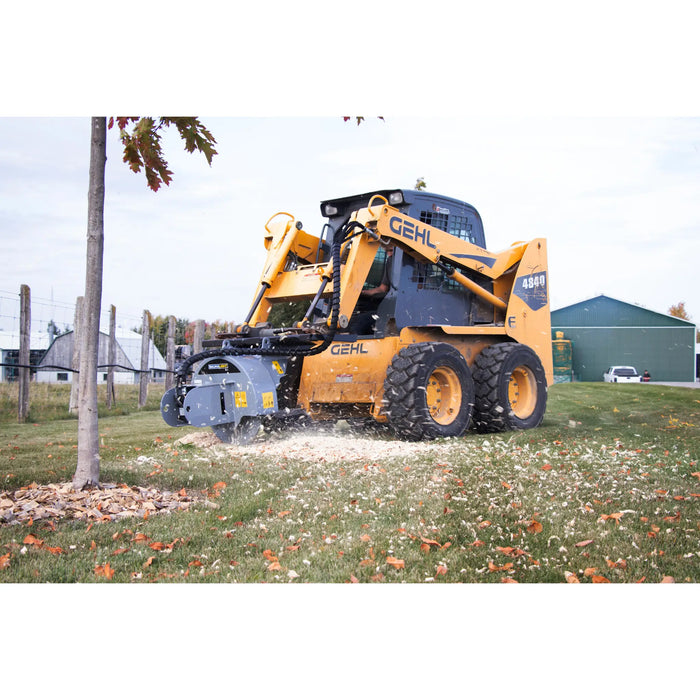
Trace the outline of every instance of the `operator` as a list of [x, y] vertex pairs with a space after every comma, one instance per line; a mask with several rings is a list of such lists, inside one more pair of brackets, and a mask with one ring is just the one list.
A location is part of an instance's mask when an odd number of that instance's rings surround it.
[[352, 316], [347, 331], [361, 335], [367, 335], [372, 333], [377, 308], [389, 290], [391, 283], [390, 272], [393, 259], [394, 245], [389, 243], [385, 249], [379, 248], [371, 267]]

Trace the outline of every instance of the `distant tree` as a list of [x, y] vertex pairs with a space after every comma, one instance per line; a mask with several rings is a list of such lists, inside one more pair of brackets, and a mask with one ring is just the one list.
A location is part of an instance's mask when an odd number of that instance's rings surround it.
[[669, 315], [682, 319], [690, 321], [691, 319], [685, 308], [685, 303], [686, 302], [682, 301], [677, 304], [671, 306], [668, 311]]
[[417, 179], [414, 189], [420, 191], [425, 190], [427, 186], [425, 181], [422, 177]]
[[[78, 415], [78, 458], [72, 486], [77, 490], [99, 486], [99, 441], [97, 407], [97, 371], [100, 313], [102, 290], [104, 233], [104, 206], [107, 117], [92, 117], [91, 130], [85, 297], [81, 337], [80, 383]], [[172, 173], [163, 157], [160, 145], [161, 130], [169, 126], [175, 126], [185, 143], [185, 148], [189, 153], [198, 150], [204, 154], [209, 164], [216, 153], [214, 149], [215, 139], [195, 117], [162, 117], [157, 120], [151, 117], [118, 117], [109, 119], [109, 129], [118, 124], [119, 137], [124, 147], [124, 160], [135, 173], [144, 168], [148, 187], [156, 192], [162, 184], [168, 185], [172, 179]]]

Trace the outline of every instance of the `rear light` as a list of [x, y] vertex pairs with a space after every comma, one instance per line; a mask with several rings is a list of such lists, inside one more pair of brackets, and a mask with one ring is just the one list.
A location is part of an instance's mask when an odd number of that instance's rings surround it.
[[389, 203], [393, 205], [402, 204], [404, 203], [404, 200], [402, 192], [392, 192], [389, 196]]

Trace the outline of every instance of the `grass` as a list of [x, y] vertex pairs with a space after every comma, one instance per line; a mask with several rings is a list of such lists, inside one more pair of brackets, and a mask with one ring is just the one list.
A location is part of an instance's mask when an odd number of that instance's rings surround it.
[[[590, 384], [551, 386], [547, 415], [540, 429], [495, 435], [470, 433], [462, 438], [417, 444], [395, 443], [382, 436], [353, 435], [343, 422], [333, 434], [316, 432], [290, 442], [286, 436], [272, 436], [253, 449], [175, 444], [184, 433], [164, 425], [157, 410], [138, 411], [100, 419], [102, 481], [189, 491], [207, 499], [186, 512], [109, 522], [36, 521], [31, 525], [0, 525], [0, 557], [10, 554], [0, 572], [0, 582], [309, 582], [524, 583], [585, 582], [658, 583], [671, 576], [676, 582], [698, 582], [700, 550], [700, 392], [675, 387]], [[40, 420], [21, 425], [2, 418], [0, 422], [0, 489], [11, 490], [31, 483], [69, 481], [75, 469], [76, 420]], [[335, 436], [351, 437], [353, 448], [341, 459], [337, 459]], [[41, 547], [24, 542], [29, 534], [45, 543]]]

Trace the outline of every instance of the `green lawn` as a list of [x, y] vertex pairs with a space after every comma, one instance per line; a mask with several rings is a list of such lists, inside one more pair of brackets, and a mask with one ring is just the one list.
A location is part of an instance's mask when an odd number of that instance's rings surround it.
[[[381, 435], [356, 434], [343, 422], [330, 432], [264, 436], [248, 447], [225, 446], [206, 439], [179, 445], [176, 440], [186, 435], [208, 439], [209, 431], [175, 430], [163, 424], [158, 411], [146, 410], [100, 418], [102, 481], [185, 493], [198, 500], [185, 511], [116, 520], [41, 519], [29, 524], [0, 525], [0, 582], [353, 582], [646, 582], [697, 582], [700, 578], [700, 391], [655, 385], [581, 384], [552, 386], [544, 425], [533, 431], [492, 435], [468, 434], [464, 438], [422, 443], [397, 442]], [[34, 421], [19, 426], [4, 407], [0, 425], [0, 488], [7, 493], [28, 485], [68, 482], [75, 468], [76, 420], [42, 420], [41, 406], [32, 409]], [[159, 389], [151, 387], [150, 407], [156, 407]]]

